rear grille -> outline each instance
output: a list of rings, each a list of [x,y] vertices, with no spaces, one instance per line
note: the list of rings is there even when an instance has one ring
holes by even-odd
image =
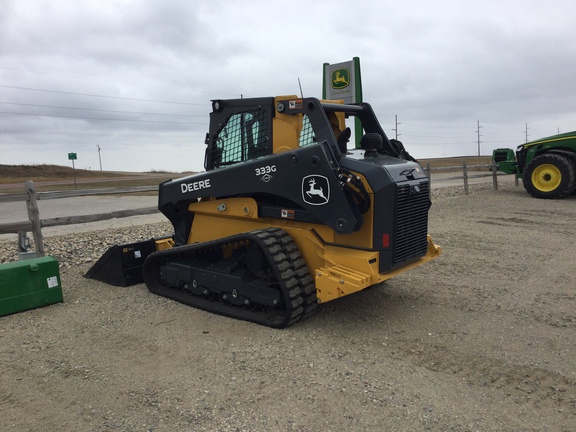
[[[425,180],[418,183],[414,182],[410,184],[397,185],[397,194],[396,219],[395,223],[396,231],[395,251],[393,261],[394,265],[423,256],[427,251],[428,212],[430,203],[429,198],[429,181]],[[419,188],[419,192],[415,191],[415,187]]]

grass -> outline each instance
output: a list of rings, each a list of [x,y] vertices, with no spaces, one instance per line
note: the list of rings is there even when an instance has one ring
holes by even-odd
[[[88,178],[92,179],[97,178],[102,178],[121,175],[108,172],[78,169],[74,170],[72,168],[58,165],[0,165],[0,184],[5,184],[19,182],[28,180],[32,180],[36,182],[43,181],[73,179],[75,174],[77,179]]]
[[[139,173],[124,173],[105,171],[86,170],[56,165],[0,165],[0,185],[14,185],[10,187],[3,187],[0,191],[7,194],[16,193],[22,193],[24,190],[23,183],[31,179],[35,185],[38,192],[82,189],[105,188],[117,188],[135,186],[156,186],[166,180],[187,175],[182,173],[159,172]],[[44,182],[52,182],[49,184],[41,184]],[[76,178],[76,188],[73,182]]]

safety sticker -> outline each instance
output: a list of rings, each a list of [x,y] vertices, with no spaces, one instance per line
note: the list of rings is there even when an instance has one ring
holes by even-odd
[[[281,212],[281,216],[282,218],[291,219],[295,219],[295,211],[293,210],[282,209]]]
[[[54,288],[58,286],[58,280],[57,276],[55,276],[47,278],[47,282],[48,288]]]

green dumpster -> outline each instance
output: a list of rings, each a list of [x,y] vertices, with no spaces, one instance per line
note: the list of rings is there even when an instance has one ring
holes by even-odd
[[[58,263],[55,258],[49,256],[14,262],[0,264],[0,316],[3,316],[56,303],[63,302],[63,298]]]

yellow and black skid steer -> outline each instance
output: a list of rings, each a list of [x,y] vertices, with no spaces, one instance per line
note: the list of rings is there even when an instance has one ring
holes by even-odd
[[[311,315],[318,305],[370,287],[439,256],[441,249],[433,243],[428,233],[428,214],[430,206],[430,182],[420,164],[410,156],[401,143],[386,136],[369,103],[351,104],[290,96],[212,101],[209,131],[206,137],[205,172],[162,183],[159,188],[159,209],[172,223],[175,232],[171,236],[110,248],[85,276],[120,286],[144,281],[151,292],[200,309],[276,328],[283,328]],[[351,132],[345,122],[350,117],[359,119],[364,133],[358,147],[348,149]]]

